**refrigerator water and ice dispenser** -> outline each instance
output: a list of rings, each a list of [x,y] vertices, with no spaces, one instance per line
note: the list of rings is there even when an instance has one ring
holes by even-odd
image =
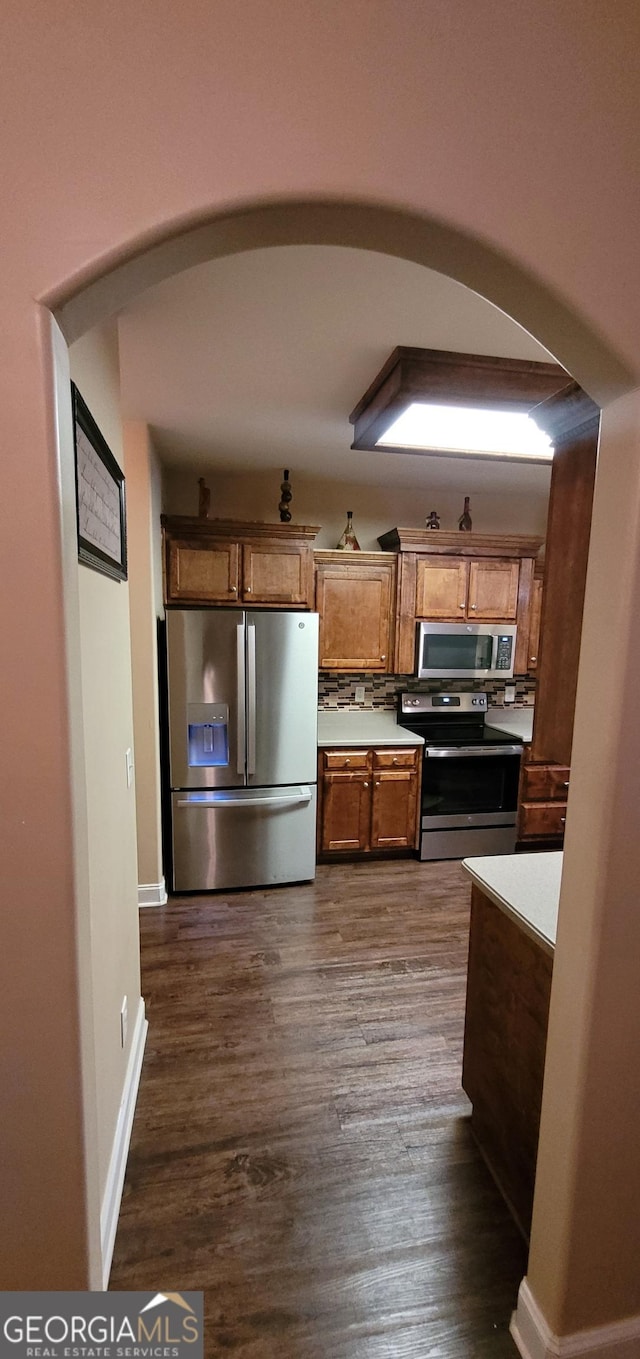
[[[224,704],[187,704],[187,726],[188,760],[189,767],[223,767],[229,765],[229,706]]]

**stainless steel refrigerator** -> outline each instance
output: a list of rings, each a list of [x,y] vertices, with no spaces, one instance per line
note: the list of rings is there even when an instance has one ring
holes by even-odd
[[[209,890],[311,880],[315,875],[315,826],[316,818],[318,615],[300,612],[247,612],[240,610],[173,610],[167,610],[167,666],[173,874],[174,891]]]

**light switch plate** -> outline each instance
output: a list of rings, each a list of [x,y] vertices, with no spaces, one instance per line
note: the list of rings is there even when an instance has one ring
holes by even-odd
[[[127,787],[131,789],[133,777],[133,754],[131,748],[128,748],[125,753],[126,767]]]
[[[365,685],[356,685],[355,688],[355,701],[359,703],[364,703],[365,699]]]
[[[515,702],[516,694],[516,686],[513,684],[505,684],[504,699],[505,704],[510,704]]]

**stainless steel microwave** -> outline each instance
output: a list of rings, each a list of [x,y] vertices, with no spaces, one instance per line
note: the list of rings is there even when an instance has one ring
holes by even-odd
[[[417,656],[416,675],[422,679],[493,679],[507,679],[513,677],[517,629],[515,625],[471,623],[452,623],[420,622],[417,626]]]

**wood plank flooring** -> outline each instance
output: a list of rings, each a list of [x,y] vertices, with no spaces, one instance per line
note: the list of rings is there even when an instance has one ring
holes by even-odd
[[[143,986],[150,1026],[111,1278],[112,1289],[204,1289],[206,1355],[254,1359],[514,1359],[517,1353],[506,1329],[526,1263],[524,1247],[470,1136],[468,1103],[460,1088],[470,885],[459,864],[409,861],[320,866],[315,885],[175,899],[164,909],[141,911]]]

